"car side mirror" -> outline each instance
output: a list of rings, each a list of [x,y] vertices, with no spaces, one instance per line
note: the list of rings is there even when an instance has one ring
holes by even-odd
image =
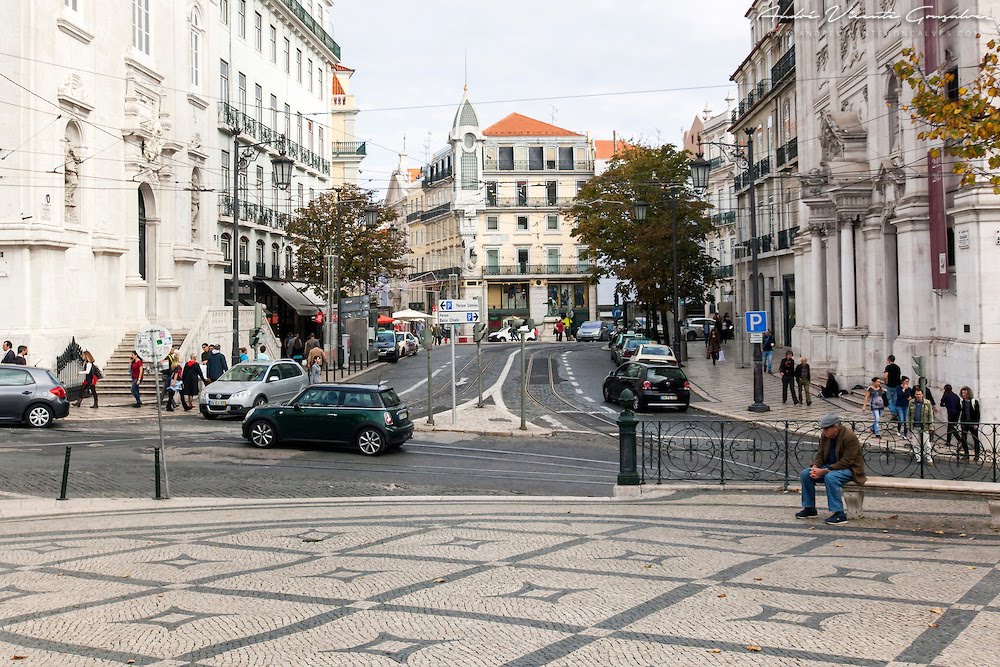
[[[293,410],[297,412],[302,410],[303,409],[300,403],[296,402],[292,404],[292,406]]]
[[[280,378],[276,375],[272,375],[267,378],[266,382],[268,383],[273,382],[278,380]]]

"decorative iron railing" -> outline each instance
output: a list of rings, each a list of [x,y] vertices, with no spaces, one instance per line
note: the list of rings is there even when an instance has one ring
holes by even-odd
[[[801,471],[809,467],[818,449],[819,429],[815,421],[662,421],[640,420],[637,426],[637,454],[640,476],[645,484],[681,480],[725,483],[736,482],[781,482],[786,487],[797,481]],[[896,422],[881,424],[879,437],[872,432],[870,421],[846,421],[842,424],[857,435],[861,443],[867,476],[996,482],[1000,476],[997,460],[1000,424],[980,424],[976,430],[943,424],[927,431],[918,430],[902,435]]]
[[[82,356],[84,349],[72,337],[70,342],[65,349],[56,359],[56,377],[63,384],[68,396],[72,400],[78,398],[82,387],[84,376],[80,375],[85,363]]]

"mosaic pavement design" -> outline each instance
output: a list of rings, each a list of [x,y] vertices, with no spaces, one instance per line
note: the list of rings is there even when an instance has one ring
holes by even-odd
[[[859,522],[836,528],[792,519],[795,499],[688,493],[658,503],[424,500],[408,502],[299,501],[88,513],[0,521],[0,664],[202,666],[465,665],[822,665],[974,667],[1000,664],[1000,540],[994,533],[959,537],[888,531]]]

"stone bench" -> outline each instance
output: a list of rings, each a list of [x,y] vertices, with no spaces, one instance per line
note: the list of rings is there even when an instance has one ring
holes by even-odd
[[[848,516],[862,518],[864,514],[864,502],[865,490],[872,489],[887,491],[908,491],[926,493],[938,493],[980,496],[987,500],[991,518],[991,527],[1000,528],[1000,483],[930,479],[921,479],[869,476],[863,486],[850,481],[843,485],[843,496]]]

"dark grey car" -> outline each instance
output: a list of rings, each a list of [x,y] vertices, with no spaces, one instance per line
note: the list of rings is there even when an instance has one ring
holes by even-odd
[[[23,423],[35,428],[42,428],[50,426],[55,418],[65,418],[69,412],[69,404],[64,386],[47,370],[34,367],[9,364],[0,364],[0,421]]]

